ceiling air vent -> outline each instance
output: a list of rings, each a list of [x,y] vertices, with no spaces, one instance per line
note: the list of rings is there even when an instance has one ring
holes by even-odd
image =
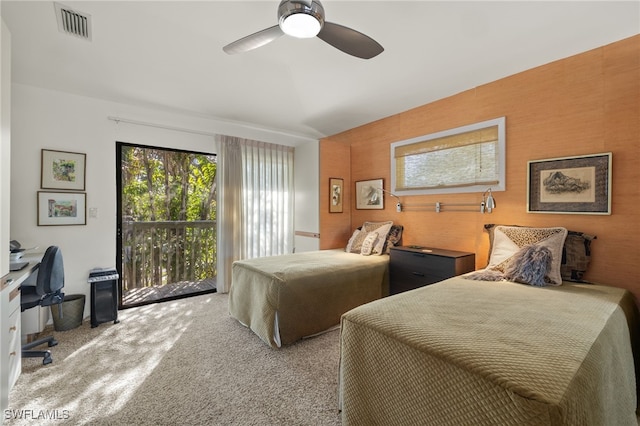
[[[91,15],[76,11],[68,7],[58,3],[54,3],[59,31],[68,34],[73,35],[86,40],[91,40]]]

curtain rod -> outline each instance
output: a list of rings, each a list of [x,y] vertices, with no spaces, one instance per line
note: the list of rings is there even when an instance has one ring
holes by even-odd
[[[215,137],[222,134],[215,133],[191,129],[148,122],[123,118],[121,117],[107,116],[107,119],[112,121],[143,126],[159,128],[169,130]],[[317,140],[307,136],[290,134],[285,132],[272,130],[258,127],[238,124],[234,124],[249,129],[275,134],[293,138],[309,140]]]
[[[217,134],[209,132],[202,131],[179,127],[146,122],[128,119],[118,117],[108,116],[107,119],[118,123],[122,122],[123,123],[138,125],[143,126],[159,128],[167,130],[177,131],[182,132],[202,135],[207,136],[217,136]]]

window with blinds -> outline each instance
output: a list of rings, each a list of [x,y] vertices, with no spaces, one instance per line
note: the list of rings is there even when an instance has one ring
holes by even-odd
[[[391,144],[391,176],[393,192],[399,195],[410,195],[467,192],[484,192],[489,186],[495,191],[505,190],[505,117],[444,131]]]

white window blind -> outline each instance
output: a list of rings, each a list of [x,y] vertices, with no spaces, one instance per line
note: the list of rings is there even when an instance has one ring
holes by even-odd
[[[392,189],[399,194],[425,194],[455,192],[481,192],[490,186],[496,190],[504,190],[504,160],[505,156],[504,117],[394,143],[391,148]]]

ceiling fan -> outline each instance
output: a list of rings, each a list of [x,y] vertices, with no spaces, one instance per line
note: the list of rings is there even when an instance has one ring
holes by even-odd
[[[384,48],[376,41],[362,33],[344,26],[325,21],[324,9],[319,0],[282,0],[278,8],[278,24],[242,38],[223,47],[224,51],[229,54],[243,53],[265,45],[286,34],[298,38],[311,38],[316,36],[332,46],[348,54],[364,59],[370,59],[383,52]]]

